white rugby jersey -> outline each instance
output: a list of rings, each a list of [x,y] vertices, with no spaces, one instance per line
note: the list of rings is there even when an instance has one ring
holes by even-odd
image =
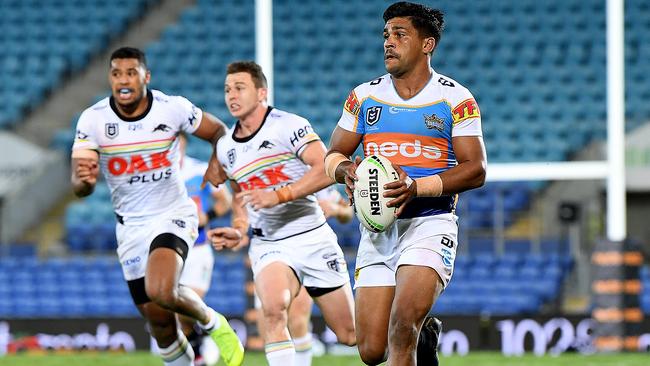
[[[179,172],[178,134],[181,130],[192,134],[197,128],[202,118],[202,111],[182,96],[168,96],[158,90],[150,90],[147,94],[149,101],[149,108],[141,116],[134,118],[126,118],[118,114],[113,98],[107,97],[84,111],[78,120],[73,150],[82,149],[96,150],[99,154],[101,171],[105,178],[111,193],[112,202],[116,213],[127,218],[153,215],[186,205],[191,207],[195,204],[188,196],[183,180]]]
[[[349,95],[344,105],[343,112],[338,124],[343,129],[364,135],[362,139],[364,155],[377,154],[384,156],[404,170],[410,177],[415,178],[437,174],[454,167],[457,163],[452,144],[452,138],[459,136],[482,136],[480,111],[476,102],[470,92],[456,81],[431,69],[431,78],[420,92],[408,100],[402,99],[397,93],[390,74],[357,86]],[[419,197],[412,200],[405,208],[399,218],[408,218],[434,215],[452,212],[455,208],[457,195],[437,197]]]
[[[300,116],[269,107],[263,123],[255,133],[245,138],[238,138],[233,136],[237,123],[217,143],[217,154],[220,162],[229,178],[235,181],[243,191],[257,189],[274,190],[299,180],[310,168],[298,158],[308,143],[321,140],[308,121]],[[310,231],[325,224],[325,217],[313,194],[306,197],[298,199],[269,208],[255,211],[248,207],[249,221],[254,233],[260,240],[275,241]]]

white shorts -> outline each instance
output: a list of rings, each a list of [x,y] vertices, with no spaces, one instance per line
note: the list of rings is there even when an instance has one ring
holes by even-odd
[[[213,250],[210,244],[202,244],[200,245],[194,245],[190,251],[184,265],[179,282],[181,284],[196,289],[200,290],[206,293],[209,289],[211,281],[214,263],[214,259]]]
[[[125,280],[129,281],[144,277],[151,243],[159,235],[165,233],[171,233],[181,238],[188,244],[189,252],[198,235],[198,218],[195,208],[190,208],[137,220],[126,220],[124,224],[116,223],[116,236],[118,245],[117,252],[122,268]]]
[[[328,225],[324,224],[323,226],[303,234],[272,242],[260,240],[254,237],[251,242],[249,253],[254,278],[260,273],[263,268],[273,262],[279,261],[284,263],[293,269],[302,285],[306,287],[326,288],[339,287],[349,282],[347,267],[342,250],[338,244],[336,235]]]
[[[401,265],[412,265],[429,267],[435,270],[441,279],[445,288],[452,277],[456,253],[458,228],[456,216],[450,213],[432,216],[407,219],[398,219],[387,231],[380,233],[372,233],[361,226],[361,237],[356,261],[355,278],[355,287],[396,286],[395,276],[397,268]]]

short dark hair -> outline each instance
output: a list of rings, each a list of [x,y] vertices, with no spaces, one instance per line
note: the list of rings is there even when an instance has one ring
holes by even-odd
[[[132,47],[121,47],[113,52],[110,58],[109,63],[116,59],[137,59],[142,66],[147,70],[147,66],[145,54],[140,49]]]
[[[230,63],[227,67],[227,75],[241,72],[245,72],[250,74],[256,88],[267,88],[267,80],[262,70],[261,66],[256,63],[252,61],[237,61]]]
[[[438,9],[434,9],[424,5],[403,1],[392,4],[388,7],[383,14],[383,18],[385,22],[396,17],[409,17],[414,27],[422,37],[434,37],[437,46],[440,40],[444,26],[443,12]]]

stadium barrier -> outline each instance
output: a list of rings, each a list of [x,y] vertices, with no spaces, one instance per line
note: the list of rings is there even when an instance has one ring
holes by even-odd
[[[595,349],[592,337],[595,321],[587,316],[567,316],[526,318],[518,317],[452,316],[442,318],[444,325],[440,340],[440,352],[445,355],[455,354],[465,355],[473,351],[499,351],[505,355],[516,356],[531,352],[537,355],[551,354],[555,355],[567,352],[578,352],[584,354],[594,353]],[[151,342],[143,320],[135,318],[92,319],[29,319],[0,321],[0,354],[22,352],[40,352],[47,350],[57,352],[84,351],[98,351],[127,352],[135,350],[150,350]],[[314,335],[331,354],[337,347],[333,333],[325,327],[325,323],[321,317],[312,318]],[[246,325],[241,318],[228,318],[245,345],[247,340]],[[650,332],[638,336],[638,351],[650,352]],[[645,319],[640,323],[641,329],[650,329],[650,319]]]

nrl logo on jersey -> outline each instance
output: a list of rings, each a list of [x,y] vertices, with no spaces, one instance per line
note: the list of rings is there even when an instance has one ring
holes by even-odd
[[[113,139],[118,136],[119,132],[119,128],[118,123],[106,123],[105,126],[105,134],[107,138]]]
[[[380,120],[382,108],[381,106],[373,106],[366,111],[367,115],[366,116],[366,123],[371,126],[375,124]]]
[[[236,158],[235,149],[231,149],[227,152],[228,162],[231,167],[232,167],[234,163]]]
[[[424,118],[425,125],[427,129],[435,129],[438,131],[442,132],[444,129],[444,120],[436,115],[435,114],[431,114],[430,116],[426,114],[423,114]]]

